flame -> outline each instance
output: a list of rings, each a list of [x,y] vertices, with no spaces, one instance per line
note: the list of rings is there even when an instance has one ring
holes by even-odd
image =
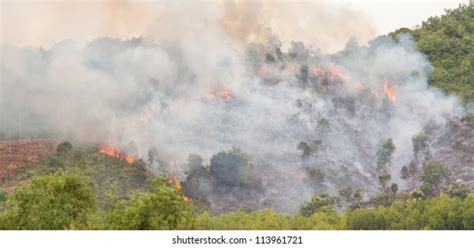
[[[225,99],[228,100],[230,100],[232,97],[231,91],[227,88],[224,88],[220,91],[219,96],[220,96]]]
[[[112,146],[108,145],[110,146],[101,146],[99,149],[99,153],[102,153],[107,155],[110,157],[115,157],[125,161],[130,164],[134,162],[134,158],[132,156],[120,151]]]
[[[173,184],[174,184],[175,188],[182,193],[183,198],[186,202],[190,201],[190,198],[186,196],[181,192],[182,188],[181,182],[178,180],[176,176],[173,176],[169,178],[169,182]]]
[[[211,91],[210,94],[211,97],[215,98],[219,97],[224,99],[225,100],[230,100],[234,97],[233,96],[229,88],[225,87],[219,91]]]
[[[337,65],[333,62],[329,64],[329,79],[332,80],[340,79],[343,80],[348,80],[349,78],[349,77],[345,75]]]
[[[396,101],[397,98],[395,92],[394,86],[390,86],[388,82],[387,78],[384,78],[384,92],[385,94],[392,103]]]
[[[317,76],[324,76],[326,73],[324,69],[318,67],[314,67],[311,69],[311,73]]]

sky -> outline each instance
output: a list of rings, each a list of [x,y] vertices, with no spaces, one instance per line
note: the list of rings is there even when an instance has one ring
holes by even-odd
[[[455,8],[460,4],[469,2],[467,0],[463,1],[457,0],[432,1],[422,0],[409,1],[405,0],[399,1],[387,0],[389,1],[342,1],[342,3],[352,7],[365,13],[374,20],[377,30],[377,34],[385,34],[402,27],[407,27],[409,28],[421,24],[421,22],[428,19],[429,17],[443,14],[445,9],[451,9]]]
[[[78,1],[68,0],[57,1],[31,0],[1,0],[1,34],[0,41],[18,46],[40,46],[48,48],[64,40],[69,39],[81,42],[89,41],[98,37],[107,36],[124,39],[136,36],[153,36],[162,31],[150,27],[155,25],[160,8],[153,9],[146,7],[151,1],[133,1],[129,3],[113,1],[87,0]],[[432,1],[424,0],[410,1],[406,0],[392,1],[388,0],[368,1],[353,0],[327,1],[293,1],[295,8],[282,7],[278,9],[272,0],[263,0],[261,4],[251,1],[249,5],[254,5],[261,10],[274,13],[268,21],[287,44],[293,39],[301,40],[307,43],[320,43],[322,50],[340,50],[351,35],[358,39],[359,43],[363,43],[379,35],[388,33],[401,27],[412,27],[419,24],[431,16],[443,14],[444,9],[454,8],[468,0],[444,0]],[[183,14],[183,18],[187,18],[195,13],[191,11]],[[187,5],[193,1],[180,1]],[[293,23],[287,24],[293,19],[300,19]],[[282,15],[286,15],[287,20],[283,19]],[[247,6],[243,11],[249,11]],[[208,3],[212,1],[203,1]]]

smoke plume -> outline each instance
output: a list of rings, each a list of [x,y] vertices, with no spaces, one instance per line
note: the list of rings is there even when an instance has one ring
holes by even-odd
[[[84,144],[111,144],[139,158],[146,159],[151,149],[156,155],[149,161],[152,172],[179,175],[182,179],[190,169],[189,154],[196,154],[203,158],[203,164],[209,164],[214,154],[236,148],[245,153],[252,174],[260,179],[258,208],[270,207],[283,212],[295,212],[300,204],[319,191],[336,192],[342,184],[363,188],[367,196],[376,192],[375,165],[377,145],[383,139],[392,138],[396,147],[392,170],[395,176],[412,157],[411,138],[431,126],[442,127],[450,117],[462,114],[458,101],[428,86],[427,79],[432,69],[425,56],[416,50],[414,41],[408,36],[400,36],[397,41],[385,36],[379,37],[362,46],[345,34],[352,30],[354,36],[363,40],[371,34],[370,28],[360,31],[357,22],[366,22],[349,10],[339,12],[327,11],[316,2],[312,9],[317,13],[302,21],[297,15],[307,14],[307,8],[287,3],[248,2],[244,1],[213,4],[191,4],[169,3],[153,5],[149,8],[132,4],[104,5],[109,14],[104,22],[114,38],[88,38],[87,42],[64,40],[47,49],[32,47],[23,48],[4,43],[1,48],[0,119],[0,135],[7,137],[51,136]],[[212,207],[220,208],[219,198],[209,185],[201,185]],[[325,179],[316,186],[308,174],[310,169],[324,171]],[[321,52],[333,49],[330,44],[347,43],[343,50],[333,53]],[[240,160],[230,155],[221,154],[216,161],[225,164],[226,159]],[[292,42],[288,39],[316,41],[316,47],[300,42]],[[143,19],[130,23],[122,22],[142,15]],[[143,27],[136,33],[129,33],[136,26]],[[245,174],[244,170],[237,170],[232,176]],[[145,36],[131,39],[132,35]]]

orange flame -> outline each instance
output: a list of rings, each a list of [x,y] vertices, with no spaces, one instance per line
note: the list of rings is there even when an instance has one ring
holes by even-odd
[[[225,87],[222,90],[218,91],[212,91],[210,92],[210,96],[215,98],[219,97],[224,99],[225,100],[231,100],[233,97],[231,92],[229,88]]]
[[[115,157],[125,161],[130,164],[134,162],[134,158],[132,156],[120,151],[112,146],[101,146],[99,149],[99,153],[102,153],[107,155],[110,157]]]
[[[173,176],[169,178],[170,183],[174,184],[175,188],[182,193],[181,190],[182,188],[181,182],[178,180],[176,176]],[[189,198],[183,194],[182,194],[183,198],[186,202],[190,201],[190,198]]]
[[[387,79],[385,77],[384,80],[384,92],[385,94],[392,103],[396,101],[397,98],[395,92],[394,86],[390,86]]]
[[[224,88],[220,91],[219,96],[220,96],[225,99],[228,100],[230,100],[232,97],[231,91],[227,88]]]
[[[340,79],[343,80],[348,80],[349,78],[349,77],[345,75],[337,65],[333,62],[329,64],[329,79],[332,80]]]

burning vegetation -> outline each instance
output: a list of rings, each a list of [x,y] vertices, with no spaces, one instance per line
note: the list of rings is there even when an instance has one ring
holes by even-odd
[[[125,161],[129,164],[131,164],[135,161],[133,157],[133,156],[130,155],[115,148],[115,147],[108,145],[110,146],[100,146],[99,151],[99,153],[105,154],[108,156],[117,158]]]
[[[229,36],[220,25],[209,27],[209,21],[193,23],[204,33],[189,39],[188,25],[182,27],[186,34],[169,37],[170,41],[135,38],[127,40],[107,38],[93,39],[84,44],[64,42],[45,50],[38,48],[23,49],[12,46],[5,47],[5,57],[2,61],[3,85],[7,92],[1,102],[10,104],[2,113],[1,132],[8,131],[8,137],[40,137],[45,134],[75,141],[81,144],[104,144],[93,152],[99,157],[88,157],[78,164],[98,162],[101,169],[132,170],[135,179],[144,181],[163,175],[188,204],[190,200],[202,210],[214,213],[225,213],[230,211],[272,209],[278,212],[294,214],[305,204],[304,216],[309,215],[322,203],[336,203],[330,194],[342,190],[347,201],[339,208],[374,204],[370,200],[381,194],[385,197],[377,202],[387,205],[398,197],[401,190],[420,189],[425,197],[438,194],[444,186],[454,188],[450,178],[433,158],[446,158],[437,153],[447,146],[451,121],[462,118],[464,110],[455,96],[448,96],[427,84],[432,68],[426,56],[418,51],[413,37],[404,34],[394,37],[380,36],[362,46],[351,40],[342,51],[330,53],[297,41],[285,45],[271,31],[259,40],[248,44]],[[443,172],[434,189],[419,180],[424,172],[430,170]],[[65,166],[62,160],[83,156],[78,152],[52,160],[51,171]],[[463,156],[472,154],[471,143],[463,139],[456,144],[463,149]],[[428,137],[423,141],[423,155],[413,148],[419,135]],[[3,158],[1,168],[16,168],[17,164]],[[30,158],[30,154],[20,151],[14,155]],[[456,179],[472,178],[465,175]]]

